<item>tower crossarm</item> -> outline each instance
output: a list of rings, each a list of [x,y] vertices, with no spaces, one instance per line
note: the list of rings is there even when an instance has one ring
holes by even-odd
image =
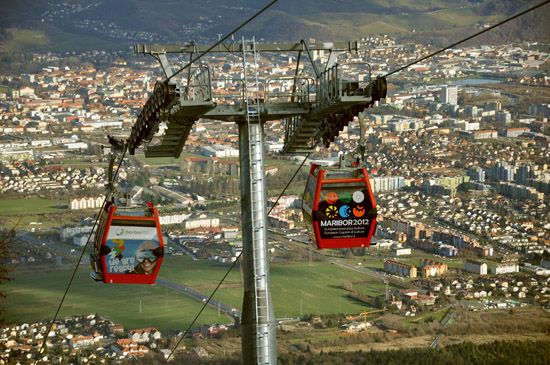
[[[152,55],[165,54],[202,53],[208,50],[209,53],[243,53],[243,47],[247,47],[248,45],[243,46],[241,42],[226,44],[222,44],[209,51],[210,46],[206,45],[198,45],[192,42],[182,45],[152,45],[138,44],[134,46],[134,52],[138,54],[145,54]],[[349,52],[356,52],[358,49],[358,41],[326,42],[316,42],[308,43],[304,41],[293,43],[256,43],[256,52],[288,52],[311,51],[326,51]]]
[[[264,80],[259,79],[257,99],[252,100],[263,121],[284,119],[286,127],[284,152],[293,152],[313,148],[321,138],[328,145],[344,126],[359,112],[384,96],[386,88],[385,79],[372,80],[366,85],[346,77],[343,73],[357,75],[336,62],[336,53],[358,51],[358,42],[308,42],[302,41],[294,43],[270,43],[256,44],[255,52],[297,52],[298,56],[294,78],[277,77]],[[235,95],[231,99],[222,99],[228,94],[214,95],[210,70],[201,61],[188,66],[187,77],[181,80],[174,78],[175,72],[168,59],[168,54],[188,54],[191,59],[206,52],[219,53],[242,53],[251,52],[249,43],[243,42],[218,45],[213,48],[191,42],[183,45],[136,45],[133,50],[139,54],[147,54],[158,60],[167,80],[157,82],[153,91],[140,113],[132,129],[128,144],[131,155],[143,143],[149,144],[160,129],[162,123],[166,123],[165,134],[160,139],[160,145],[147,145],[146,156],[179,156],[195,121],[201,118],[239,122],[255,116],[249,110],[250,101],[242,95]],[[301,54],[307,54],[312,64],[315,75],[305,75],[299,72]],[[329,56],[326,65],[322,68],[317,67],[315,60],[327,52]],[[277,86],[291,83],[290,90]],[[243,88],[235,87],[237,91]]]

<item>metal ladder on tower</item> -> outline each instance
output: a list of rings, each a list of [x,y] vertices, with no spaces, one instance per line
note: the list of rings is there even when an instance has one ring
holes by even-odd
[[[249,133],[250,168],[251,174],[250,178],[252,229],[252,235],[254,246],[253,252],[255,303],[256,335],[257,364],[270,364],[270,356],[272,352],[270,340],[270,306],[268,282],[267,253],[266,220],[265,212],[266,202],[264,187],[264,170],[262,154],[264,145],[263,140],[263,129],[261,124],[260,105],[261,98],[260,91],[260,84],[258,78],[258,54],[256,50],[255,39],[246,42],[243,37],[242,41],[244,76],[244,105],[246,109],[246,120]],[[254,72],[248,72],[249,67],[253,65]]]

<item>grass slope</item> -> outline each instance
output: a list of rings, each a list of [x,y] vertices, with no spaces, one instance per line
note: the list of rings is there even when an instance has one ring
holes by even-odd
[[[29,214],[52,213],[65,211],[58,206],[66,206],[68,202],[63,200],[47,199],[35,197],[34,198],[16,199],[1,199],[0,203],[2,207],[0,211],[0,215],[6,215],[23,214],[27,215]]]
[[[59,318],[72,315],[81,314],[95,313],[116,323],[121,323],[127,328],[155,327],[162,331],[186,329],[203,304],[159,286],[123,285],[109,285],[93,282],[88,276],[88,269],[84,267],[79,269],[60,313]],[[13,281],[5,284],[3,290],[8,295],[3,304],[6,309],[5,321],[19,323],[43,320],[51,320],[61,299],[71,274],[71,271],[52,271],[50,272],[28,273],[15,272]],[[207,308],[197,324],[218,322],[227,324],[228,318],[224,316],[218,316],[216,311]]]
[[[306,0],[299,2],[283,2],[270,9],[240,31],[247,37],[253,35],[258,39],[264,38],[269,41],[295,41],[299,39],[338,40],[356,39],[369,34],[388,33],[416,41],[445,43],[458,37],[479,30],[476,24],[482,22],[491,24],[536,3],[536,1],[488,0],[477,1],[455,0],[426,0],[422,1],[402,0],[349,0],[329,1]],[[256,1],[243,1],[232,4],[219,0],[210,1],[206,8],[201,0],[191,0],[179,3],[168,0],[160,0],[153,2],[142,0],[122,0],[103,4],[78,14],[79,18],[106,23],[114,22],[122,30],[151,32],[168,37],[170,43],[188,41],[188,38],[207,37],[215,38],[218,33],[225,34],[261,8]],[[54,50],[124,49],[134,42],[123,38],[109,38],[91,29],[83,30],[75,27],[68,21],[53,23],[41,22],[41,13],[53,7],[45,0],[37,0],[28,6],[22,6],[19,1],[5,6],[0,14],[0,31],[4,31],[3,38],[0,42],[0,51],[9,52]],[[548,22],[543,21],[550,13],[549,7],[544,7],[490,33],[484,40],[500,42],[513,41],[520,38],[541,40],[548,39]],[[182,35],[182,26],[195,24],[200,25],[205,29],[191,35]],[[13,32],[5,32],[10,28],[19,28]],[[30,0],[20,0],[27,4]]]
[[[127,328],[154,326],[164,331],[185,328],[200,309],[201,303],[158,286],[120,285],[107,285],[96,283],[89,279],[87,267],[81,267],[78,271],[67,298],[60,313],[60,317],[78,314],[96,313],[117,323],[122,323]],[[341,312],[346,313],[356,313],[369,308],[347,297],[347,292],[340,286],[347,281],[365,282],[365,276],[327,263],[313,263],[310,267],[306,264],[294,263],[282,265],[272,265],[270,274],[271,284],[271,294],[275,309],[276,317],[296,316],[309,313],[324,314]],[[30,272],[16,272],[14,274],[14,281],[7,283],[3,289],[7,296],[4,305],[6,309],[5,321],[17,323],[51,319],[60,300],[71,273],[70,271]],[[184,256],[176,257],[168,256],[161,271],[161,276],[172,281],[186,284],[206,294],[211,293],[227,269],[228,265],[202,261],[194,261]],[[238,265],[230,274],[214,298],[240,309],[242,304],[242,286]],[[227,318],[207,308],[197,323],[228,322]],[[366,292],[378,293],[382,290],[380,283],[376,283]],[[138,312],[141,300],[142,313]]]
[[[43,47],[50,45],[51,41],[47,35],[43,32],[34,30],[11,28],[6,30],[5,38],[6,40],[0,44],[0,52],[6,53],[17,52],[25,52],[28,48]]]
[[[326,263],[313,262],[311,266],[305,263],[277,264],[271,265],[270,274],[271,295],[274,305],[276,317],[293,316],[300,316],[300,308],[303,314],[313,313],[318,314],[341,313],[356,313],[366,309],[364,305],[348,297],[348,292],[341,287],[344,282],[363,282],[372,280],[359,273],[343,269],[337,266]],[[216,286],[227,270],[227,265],[213,262],[193,261],[186,256],[168,257],[160,275],[170,280],[188,285],[204,293],[210,293]],[[240,270],[238,265],[228,276],[223,285],[218,291],[214,298],[237,308],[242,306],[242,291]],[[381,286],[378,282],[371,285],[365,283],[362,287],[369,286],[372,293],[378,293]]]

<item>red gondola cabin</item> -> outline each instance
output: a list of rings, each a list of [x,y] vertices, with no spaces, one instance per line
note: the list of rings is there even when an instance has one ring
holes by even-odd
[[[320,249],[330,248],[335,249],[342,248],[369,247],[376,228],[376,204],[370,184],[368,175],[365,168],[326,168],[312,163],[303,198],[302,209],[305,221],[308,227],[310,238],[316,245]]]
[[[94,243],[96,253],[92,260],[92,266],[95,272],[94,278],[106,283],[141,284],[154,284],[163,260],[164,246],[157,210],[149,206],[150,215],[117,215],[117,208],[114,204],[108,203],[102,212]]]

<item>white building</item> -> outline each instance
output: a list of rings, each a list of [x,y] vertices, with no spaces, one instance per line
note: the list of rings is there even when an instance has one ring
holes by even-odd
[[[397,191],[401,189],[405,186],[405,181],[404,177],[398,176],[394,177],[390,176],[383,176],[381,177],[374,177],[370,179],[371,186],[373,191],[373,193],[384,192]]]
[[[277,207],[283,208],[285,209],[290,207],[294,208],[298,208],[301,207],[301,197],[294,195],[286,195],[288,196],[283,196],[279,199]],[[277,199],[274,197],[268,199],[268,203],[270,207],[273,205]]]
[[[487,275],[487,265],[488,264],[473,260],[466,260],[464,264],[464,270],[480,275]]]
[[[207,146],[201,147],[201,154],[207,156],[213,157],[224,158],[239,157],[239,150],[228,146],[218,145],[213,145],[211,146]]]
[[[442,87],[441,92],[441,102],[444,104],[457,105],[458,103],[458,96],[457,98],[458,91],[458,87],[456,86],[448,86],[446,85]]]
[[[68,143],[64,144],[65,147],[71,150],[87,150],[88,148],[88,144],[84,142],[71,142],[73,143]]]
[[[212,228],[219,227],[219,219],[217,218],[199,218],[201,219],[197,219],[189,220],[185,221],[185,228],[186,230],[190,230],[200,228]]]
[[[494,268],[491,268],[491,273],[494,274],[503,274],[510,273],[519,272],[519,264],[517,263],[504,263],[496,265]]]
[[[73,199],[71,200],[69,205],[71,210],[87,209],[92,209],[99,208],[101,207],[103,203],[104,197],[84,197],[86,198],[81,198]]]
[[[74,227],[68,227],[61,229],[60,233],[60,237],[62,240],[66,240],[79,234],[89,233],[92,229],[94,227],[90,226],[78,226]]]
[[[183,222],[189,218],[191,214],[185,214],[182,213],[178,214],[171,214],[163,215],[159,216],[159,221],[161,225],[165,225],[178,224]]]
[[[88,241],[89,235],[78,235],[73,237],[73,245],[80,247],[81,247],[85,246]]]

